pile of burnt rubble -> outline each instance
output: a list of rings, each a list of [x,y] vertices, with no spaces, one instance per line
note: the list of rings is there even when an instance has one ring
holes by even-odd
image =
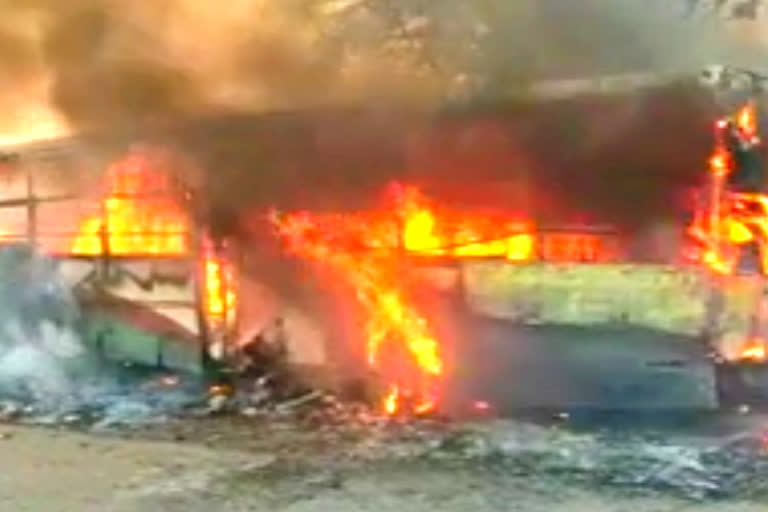
[[[97,427],[126,427],[158,423],[174,419],[186,419],[236,415],[248,418],[279,419],[295,418],[322,423],[374,423],[382,419],[368,404],[352,401],[345,401],[326,391],[315,389],[303,389],[299,392],[284,395],[276,391],[269,376],[248,380],[239,379],[236,385],[226,384],[206,385],[198,379],[171,374],[158,374],[140,381],[135,381],[131,387],[107,381],[96,382],[56,401],[16,395],[0,397],[0,422]]]
[[[203,414],[219,414],[234,413],[249,417],[309,416],[318,420],[322,418],[328,423],[341,422],[377,422],[382,416],[373,412],[377,401],[375,392],[370,391],[370,386],[358,381],[344,386],[333,393],[326,389],[318,389],[307,383],[302,374],[296,371],[290,363],[285,334],[281,319],[277,318],[274,323],[260,333],[248,344],[240,348],[236,358],[216,373],[213,385],[209,386],[208,393],[209,397]]]
[[[369,406],[359,400],[350,400],[308,385],[290,363],[279,319],[274,325],[260,333],[234,357],[223,363],[210,362],[205,375],[186,375],[165,371],[161,368],[132,364],[103,363],[75,377],[65,378],[64,373],[47,369],[48,359],[32,360],[35,370],[0,386],[0,421],[60,425],[111,427],[137,425],[167,420],[225,415],[274,418],[296,415],[322,417],[329,421],[352,421],[375,416]]]
[[[11,389],[0,389],[0,422],[7,422],[104,428],[137,426],[171,420],[235,415],[248,418],[277,419],[294,418],[326,424],[355,423],[367,424],[382,421],[382,417],[374,412],[374,404],[360,396],[353,397],[311,387],[286,363],[285,352],[269,344],[244,350],[241,360],[218,368],[213,367],[207,376],[185,375],[129,364],[103,366],[97,374],[51,393],[50,386],[43,394],[34,385]]]

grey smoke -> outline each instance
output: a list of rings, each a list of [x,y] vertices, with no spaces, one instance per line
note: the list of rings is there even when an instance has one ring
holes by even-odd
[[[35,411],[29,421],[59,421],[70,413],[98,414],[104,425],[160,419],[170,411],[177,411],[199,400],[202,396],[196,379],[185,379],[184,385],[162,392],[147,392],[142,385],[147,383],[146,375],[122,375],[116,363],[108,367],[100,363],[80,328],[87,315],[81,311],[71,290],[59,274],[56,260],[22,245],[0,247],[0,405],[4,400],[31,407]]]
[[[174,0],[163,2],[116,2],[109,0],[0,0],[0,78],[3,82],[1,131],[18,130],[33,124],[48,103],[77,128],[191,116],[218,110],[259,111],[327,104],[391,101],[439,102],[450,88],[477,80],[499,93],[540,77],[655,69],[692,69],[713,61],[724,60],[743,65],[759,63],[766,56],[760,42],[761,25],[729,27],[714,11],[700,8],[685,16],[685,0],[483,0],[478,2],[410,0],[244,0],[228,3],[226,8],[204,0]]]
[[[76,324],[79,314],[77,305],[71,292],[58,276],[55,261],[35,252],[28,247],[19,245],[0,248],[0,343],[0,393],[30,400],[49,406],[56,404],[60,406],[74,394],[74,377],[87,359],[87,354],[77,334]]]

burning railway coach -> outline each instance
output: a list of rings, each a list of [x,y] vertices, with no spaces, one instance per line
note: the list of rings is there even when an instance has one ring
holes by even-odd
[[[530,211],[459,211],[440,206],[410,184],[391,184],[381,209],[353,212],[271,212],[271,227],[286,253],[311,262],[345,284],[361,309],[360,327],[352,336],[363,351],[360,363],[372,370],[379,386],[378,405],[383,413],[409,415],[537,409],[713,409],[733,401],[766,402],[768,391],[764,275],[767,267],[768,197],[740,172],[759,146],[754,103],[749,103],[734,116],[715,123],[716,150],[691,226],[681,222],[678,231],[689,237],[670,254],[638,254],[636,239],[605,226],[539,226]],[[189,187],[187,163],[157,148],[138,147],[107,165],[106,173],[78,169],[77,178],[58,179],[46,163],[21,156],[6,175],[6,200],[0,203],[0,223],[6,243],[27,242],[56,257],[86,313],[85,339],[105,358],[204,373],[214,359],[235,366],[262,319],[273,314],[245,285],[260,276],[247,276],[235,241],[213,237],[200,219],[202,192]],[[333,347],[324,347],[316,364],[336,371]],[[312,343],[344,337],[325,322],[328,332]]]

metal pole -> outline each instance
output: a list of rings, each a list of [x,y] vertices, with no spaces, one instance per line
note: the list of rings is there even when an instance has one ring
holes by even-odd
[[[100,206],[102,220],[99,233],[101,252],[100,250],[101,256],[99,272],[99,277],[101,282],[108,280],[109,274],[111,254],[110,237],[109,214],[107,205],[105,200],[102,200]]]
[[[37,201],[35,189],[34,170],[29,166],[25,166],[26,183],[28,200],[27,203],[27,240],[30,245],[35,248],[37,247]]]

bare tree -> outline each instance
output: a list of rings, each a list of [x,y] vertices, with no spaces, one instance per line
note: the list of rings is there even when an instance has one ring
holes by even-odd
[[[447,97],[459,93],[494,97],[525,94],[533,82],[545,79],[575,78],[636,72],[677,66],[680,59],[690,61],[691,49],[697,50],[697,28],[685,21],[688,16],[718,16],[724,19],[748,20],[759,18],[764,7],[762,0],[677,0],[668,4],[654,3],[665,8],[659,13],[639,2],[606,0],[556,1],[519,0],[512,2],[502,0],[446,1],[422,0],[292,0],[314,4],[327,39],[335,41],[345,54],[380,66],[385,72],[391,68],[406,69],[415,83],[430,79],[441,86]],[[670,54],[676,52],[681,56],[674,62]]]

